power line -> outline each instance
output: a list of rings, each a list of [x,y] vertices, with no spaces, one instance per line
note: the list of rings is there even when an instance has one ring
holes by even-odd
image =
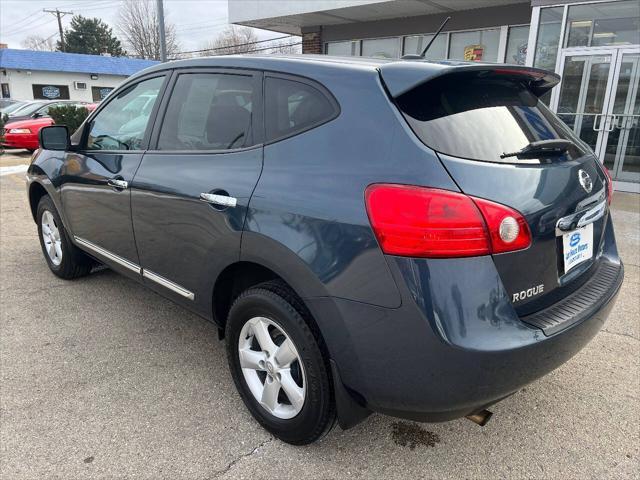
[[[251,42],[244,43],[225,46],[220,47],[216,47],[203,49],[190,51],[177,52],[177,54],[186,54],[207,52],[212,51],[223,50],[237,47],[246,46],[264,43],[293,37],[292,35],[284,35],[286,36],[277,37],[269,39]],[[267,48],[273,48],[272,46]]]
[[[264,51],[280,47],[278,45],[274,46],[264,47],[244,52],[232,52],[219,54],[216,56],[223,56],[248,53],[247,54]],[[300,42],[288,44],[284,45],[287,47],[292,47],[302,45],[301,40]],[[222,48],[233,48],[241,45],[232,45]],[[174,60],[178,59],[176,56],[168,60]],[[178,53],[178,55],[183,54],[188,52],[181,52],[183,53]]]

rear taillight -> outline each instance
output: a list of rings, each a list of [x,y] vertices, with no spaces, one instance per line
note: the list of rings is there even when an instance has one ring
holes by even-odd
[[[366,207],[373,230],[384,253],[402,256],[444,258],[477,256],[516,250],[528,247],[531,241],[530,231],[522,215],[510,208],[491,202],[450,191],[412,186],[389,184],[375,184],[368,187],[365,193]]]
[[[504,205],[495,203],[484,199],[473,198],[473,200],[480,210],[486,222],[491,242],[491,253],[501,253],[528,248],[531,242],[531,234],[527,222],[519,212]]]

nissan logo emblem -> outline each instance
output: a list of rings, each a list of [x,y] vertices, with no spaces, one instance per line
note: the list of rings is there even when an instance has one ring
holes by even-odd
[[[591,192],[593,187],[593,183],[591,178],[589,174],[585,171],[581,169],[580,169],[578,173],[579,181],[584,190],[588,193],[590,193]]]

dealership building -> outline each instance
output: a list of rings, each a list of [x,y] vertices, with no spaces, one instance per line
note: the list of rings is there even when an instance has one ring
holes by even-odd
[[[92,102],[100,101],[112,90],[129,76],[147,67],[159,63],[154,61],[116,57],[56,52],[0,48],[0,90],[2,98],[13,98],[18,100],[57,99],[67,99]]]
[[[303,53],[394,58],[422,52],[446,17],[452,17],[426,53],[427,60],[449,59],[519,64],[552,70],[562,75],[562,82],[542,99],[591,147],[610,170],[617,189],[640,192],[640,0],[599,1],[517,0],[325,0],[286,2],[229,0],[229,18],[232,23],[302,36]]]

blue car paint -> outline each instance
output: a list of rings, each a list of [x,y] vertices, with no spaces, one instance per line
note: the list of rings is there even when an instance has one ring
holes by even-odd
[[[552,178],[542,166],[516,167],[463,160],[434,152],[415,136],[387,93],[400,93],[431,75],[442,75],[457,68],[481,68],[454,62],[439,65],[361,60],[351,61],[320,58],[223,57],[175,62],[150,68],[128,81],[165,71],[200,68],[235,68],[284,73],[309,78],[328,89],[341,107],[338,117],[313,130],[239,153],[242,162],[229,163],[227,183],[248,164],[238,210],[213,212],[208,205],[196,204],[199,178],[176,170],[173,159],[188,170],[200,168],[198,159],[147,152],[123,171],[132,181],[133,228],[139,232],[158,230],[152,208],[162,212],[169,242],[179,239],[191,250],[187,269],[171,268],[183,282],[198,287],[198,302],[189,302],[150,284],[155,290],[220,325],[225,320],[214,316],[212,300],[217,274],[239,262],[255,263],[274,271],[299,294],[317,321],[332,360],[340,424],[351,427],[355,410],[376,411],[419,420],[446,420],[471,413],[512,393],[566,361],[597,333],[613,304],[619,283],[609,294],[592,317],[551,337],[523,322],[521,317],[579,289],[581,281],[558,287],[543,300],[534,300],[518,308],[510,300],[510,293],[524,287],[517,282],[520,257],[534,251],[458,259],[420,259],[386,256],[379,249],[365,210],[363,192],[368,185],[381,182],[427,186],[466,193],[514,206],[528,219],[542,261],[528,265],[543,281],[557,281],[557,264],[544,260],[549,245],[556,240],[553,227],[557,218],[573,210],[580,199],[572,173],[579,165],[595,179],[594,191],[604,187],[603,176],[591,158],[559,165]],[[74,215],[100,214],[100,205],[86,204],[83,212],[71,212],[79,187],[106,189],[103,178],[122,171],[124,161],[90,152],[67,153],[40,151],[29,169],[29,190],[32,201],[41,187],[53,198],[68,231],[74,230]],[[575,278],[602,261],[620,265],[609,215],[594,228],[599,254],[591,263],[576,267]],[[199,208],[193,212],[155,201],[160,194]],[[216,230],[217,244],[206,241],[207,235],[188,234],[195,224]],[[69,174],[69,156],[87,173],[105,170],[101,175]],[[153,150],[158,124],[146,140],[145,150]],[[183,237],[175,226],[187,218],[189,224]],[[143,280],[112,264],[113,268],[139,281]],[[124,241],[116,230],[113,242]],[[166,98],[157,107],[165,108]]]

